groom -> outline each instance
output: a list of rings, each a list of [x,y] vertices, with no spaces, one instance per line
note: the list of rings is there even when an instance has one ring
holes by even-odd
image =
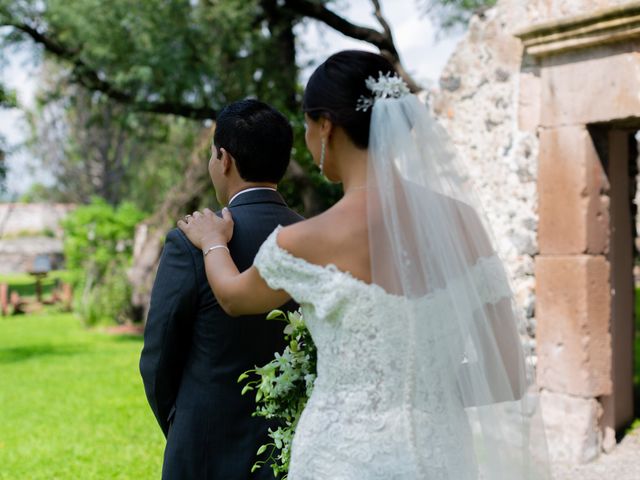
[[[140,368],[148,401],[167,440],[162,473],[163,480],[226,480],[273,479],[273,473],[267,463],[253,475],[249,471],[256,460],[266,460],[266,455],[256,456],[258,446],[268,443],[267,431],[269,424],[263,419],[250,416],[255,409],[254,395],[241,395],[237,379],[242,372],[269,362],[276,351],[283,351],[284,343],[281,323],[266,321],[264,315],[230,318],[218,304],[206,279],[202,252],[194,247],[179,229],[172,229],[167,236],[152,292],[140,363]],[[286,118],[267,104],[254,100],[244,100],[228,105],[218,115],[209,164],[209,172],[220,204],[227,204],[234,218],[233,237],[228,245],[233,259],[241,271],[250,267],[261,244],[278,224],[287,225],[303,219],[289,208],[275,188],[288,166],[292,145],[292,129]],[[297,308],[288,304],[287,309]]]

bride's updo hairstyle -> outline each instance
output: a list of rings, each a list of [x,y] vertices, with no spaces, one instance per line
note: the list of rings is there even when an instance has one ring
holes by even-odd
[[[369,131],[372,107],[365,111],[356,110],[360,96],[367,98],[373,97],[373,92],[366,87],[365,80],[370,77],[378,78],[379,74],[396,73],[391,63],[381,55],[369,52],[353,50],[347,50],[332,55],[314,71],[309,80],[305,89],[303,100],[303,111],[315,120],[325,117],[345,130],[348,136],[358,148],[367,149],[369,141]]]

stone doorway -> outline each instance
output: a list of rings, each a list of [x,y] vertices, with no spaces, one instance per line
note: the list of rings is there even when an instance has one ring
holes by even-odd
[[[607,180],[604,193],[608,197],[609,221],[609,245],[606,257],[610,266],[611,310],[610,315],[611,353],[611,394],[599,398],[603,408],[602,426],[604,434],[604,446],[606,450],[612,446],[615,438],[619,439],[635,417],[635,406],[640,399],[634,391],[634,354],[640,354],[634,351],[635,323],[635,288],[634,267],[638,260],[637,236],[638,210],[637,206],[638,174],[638,143],[636,138],[640,123],[639,119],[630,118],[623,121],[591,125],[589,129]]]
[[[538,178],[539,254],[536,259],[538,384],[542,389],[543,409],[552,459],[586,462],[615,447],[616,437],[634,418],[633,378],[634,278],[636,206],[637,146],[634,136],[640,125],[640,3],[635,2],[587,15],[535,26],[518,34],[524,45],[521,79],[538,88],[540,113],[538,127],[540,146]]]

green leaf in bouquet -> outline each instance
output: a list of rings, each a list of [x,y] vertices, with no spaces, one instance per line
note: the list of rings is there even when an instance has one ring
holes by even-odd
[[[273,310],[267,315],[266,319],[268,320],[272,320],[277,319],[286,321],[286,317],[284,312],[280,310],[276,309],[274,310]]]
[[[241,392],[242,396],[243,395],[249,391],[252,391],[253,389],[254,388],[250,385],[248,384],[244,386]]]

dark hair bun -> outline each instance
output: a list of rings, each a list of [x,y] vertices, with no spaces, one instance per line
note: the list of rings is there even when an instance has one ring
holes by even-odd
[[[372,93],[366,86],[365,82],[368,77],[378,78],[379,74],[396,73],[392,64],[381,55],[369,52],[353,50],[347,50],[332,55],[314,71],[309,80],[305,89],[303,101],[303,111],[316,120],[323,116],[328,117],[333,123],[342,127],[356,146],[364,149],[368,147],[369,139],[369,129],[371,117],[371,109],[356,111],[360,96],[371,97]]]

